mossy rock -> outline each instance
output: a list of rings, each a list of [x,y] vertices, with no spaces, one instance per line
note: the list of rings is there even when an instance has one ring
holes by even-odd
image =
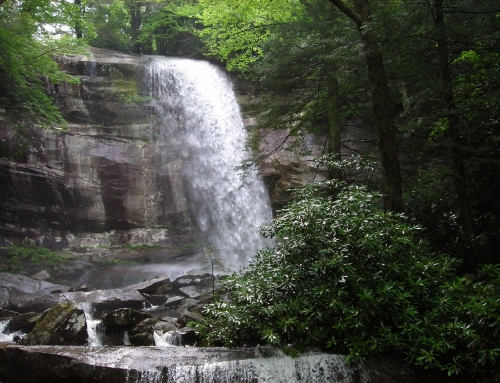
[[[45,311],[41,318],[37,322],[34,329],[20,342],[25,345],[87,345],[87,326],[84,312],[73,303],[69,303],[61,303]]]

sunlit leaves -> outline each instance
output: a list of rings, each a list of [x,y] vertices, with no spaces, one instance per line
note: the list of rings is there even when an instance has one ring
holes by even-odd
[[[279,24],[292,21],[297,17],[297,13],[303,12],[303,7],[299,0],[283,0],[275,1],[253,0],[242,1],[228,0],[200,0],[200,5],[204,8],[199,17],[204,28],[200,35],[205,37],[210,53],[215,55],[227,62],[229,68],[244,70],[262,54],[262,43],[269,35],[270,29]]]
[[[76,79],[62,71],[54,60],[54,55],[78,51],[79,47],[75,40],[68,36],[69,25],[74,19],[72,3],[61,2],[59,5],[54,2],[41,0],[40,1],[6,2],[0,10],[0,89],[0,106],[6,110],[7,119],[10,124],[27,127],[35,125],[46,127],[60,127],[64,125],[64,120],[55,106],[52,98],[48,96],[45,87],[45,82],[56,84],[62,81],[75,82]]]

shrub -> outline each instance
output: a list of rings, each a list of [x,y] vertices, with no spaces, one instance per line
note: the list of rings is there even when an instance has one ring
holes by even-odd
[[[262,228],[263,235],[277,238],[277,246],[259,252],[247,268],[224,279],[225,293],[206,307],[204,330],[211,342],[221,342],[228,346],[267,344],[282,346],[292,344],[299,349],[311,346],[329,348],[334,352],[347,354],[350,360],[362,361],[367,355],[404,353],[416,363],[428,367],[439,367],[453,373],[480,367],[494,366],[498,352],[488,334],[492,330],[498,340],[498,304],[495,300],[500,282],[497,269],[490,269],[488,283],[481,275],[474,279],[456,277],[457,261],[443,254],[432,252],[428,244],[419,238],[419,227],[410,225],[404,216],[382,211],[379,207],[380,195],[370,192],[364,187],[333,181],[306,186],[269,226]],[[469,323],[474,323],[478,331],[467,333]],[[454,352],[463,352],[455,358]],[[460,323],[454,330],[453,323]],[[444,340],[443,333],[450,337]]]

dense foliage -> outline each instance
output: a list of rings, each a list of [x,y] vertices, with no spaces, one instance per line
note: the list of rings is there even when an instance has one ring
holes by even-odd
[[[61,70],[54,60],[54,55],[58,53],[74,52],[78,48],[74,39],[63,31],[63,26],[74,23],[77,14],[71,4],[67,4],[68,8],[60,7],[53,2],[46,0],[33,0],[29,1],[6,1],[0,8],[0,107],[5,115],[3,119],[22,131],[35,126],[62,128],[65,122],[54,103],[54,99],[47,92],[47,83],[56,84],[61,81],[76,82],[74,78]]]
[[[232,346],[263,344],[301,348],[312,345],[347,354],[351,360],[361,360],[370,354],[405,355],[417,364],[444,369],[450,374],[472,374],[478,379],[493,372],[500,357],[500,303],[495,298],[500,288],[500,267],[486,266],[475,276],[456,277],[457,262],[445,255],[431,251],[429,244],[419,237],[420,228],[409,224],[404,216],[382,211],[378,204],[380,196],[360,186],[333,181],[306,186],[268,227],[261,229],[264,235],[277,238],[278,243],[274,248],[261,251],[247,269],[224,279],[225,293],[206,309],[207,321],[202,327],[210,340]]]

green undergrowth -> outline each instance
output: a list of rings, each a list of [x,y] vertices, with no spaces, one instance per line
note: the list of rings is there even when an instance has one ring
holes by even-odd
[[[379,205],[380,195],[358,185],[349,185],[335,180],[309,185],[298,191],[295,200],[280,212],[271,224],[261,230],[262,234],[276,239],[278,245],[258,252],[248,268],[222,279],[224,289],[205,310],[206,322],[197,326],[209,343],[235,347],[245,345],[267,344],[279,347],[291,345],[298,350],[317,347],[348,355],[348,360],[360,362],[372,355],[404,356],[413,363],[428,369],[441,369],[451,376],[457,376],[459,382],[492,382],[500,379],[500,265],[479,266],[474,274],[460,275],[460,262],[447,255],[434,251],[420,236],[421,228],[411,224],[405,216],[382,211]]]
[[[25,245],[16,245],[9,247],[1,247],[2,253],[0,264],[0,272],[18,273],[35,268],[38,269],[54,266],[61,262],[66,262],[68,259],[62,258],[59,253],[51,251],[47,248],[41,246]]]

